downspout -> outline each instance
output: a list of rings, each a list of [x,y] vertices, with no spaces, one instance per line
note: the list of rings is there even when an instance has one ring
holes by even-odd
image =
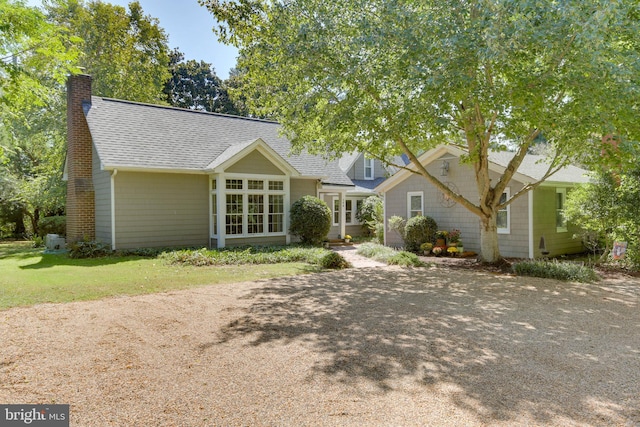
[[[115,212],[116,214],[115,207],[115,178],[119,170],[114,169],[111,174],[110,178],[111,182],[111,195],[110,193],[111,201],[111,246],[112,250],[116,251],[116,228],[115,230],[116,225]]]
[[[533,228],[534,224],[533,219],[533,199],[534,201],[533,192],[535,190],[530,190],[528,193],[528,232],[529,254],[529,258],[532,259],[534,258],[534,232]]]

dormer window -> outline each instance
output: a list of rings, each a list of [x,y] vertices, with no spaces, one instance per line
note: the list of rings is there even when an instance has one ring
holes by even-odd
[[[374,160],[366,157],[364,157],[364,179],[369,180],[373,180],[374,178]]]

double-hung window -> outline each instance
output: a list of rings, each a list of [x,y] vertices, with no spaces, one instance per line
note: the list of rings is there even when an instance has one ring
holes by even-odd
[[[373,180],[374,178],[374,159],[369,159],[371,158],[364,157],[364,179],[367,180]]]
[[[510,205],[507,205],[499,210],[497,213],[497,232],[501,234],[510,234]],[[502,194],[499,202],[500,204],[505,203],[509,199],[510,195],[510,189],[506,188]]]
[[[423,192],[422,191],[418,192],[407,192],[407,218],[411,218],[417,216],[423,215],[424,210],[423,201]]]
[[[556,232],[568,232],[567,223],[564,214],[565,205],[566,197],[566,188],[556,188]]]

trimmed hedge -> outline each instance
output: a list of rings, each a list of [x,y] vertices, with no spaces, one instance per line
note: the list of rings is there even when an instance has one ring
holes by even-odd
[[[292,205],[290,213],[290,218],[291,222],[289,231],[291,234],[300,238],[303,244],[316,245],[321,244],[329,232],[331,225],[331,212],[326,203],[318,198],[311,196],[304,196]]]

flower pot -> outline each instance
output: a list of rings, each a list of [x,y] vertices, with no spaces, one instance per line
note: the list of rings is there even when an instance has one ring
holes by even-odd
[[[446,242],[445,239],[440,238],[436,240],[436,247],[444,247],[446,246]]]

